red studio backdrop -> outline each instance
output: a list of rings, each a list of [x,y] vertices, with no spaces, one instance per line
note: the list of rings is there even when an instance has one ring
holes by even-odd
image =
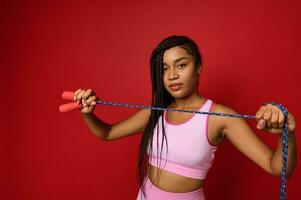
[[[79,111],[61,114],[57,108],[66,101],[61,98],[62,91],[92,88],[102,100],[142,105],[151,105],[151,86],[149,60],[151,52],[162,39],[173,34],[187,35],[198,43],[204,62],[203,69],[200,79],[200,93],[216,102],[229,106],[241,114],[255,114],[261,105],[269,100],[283,104],[299,123],[301,110],[298,104],[300,97],[300,53],[300,19],[301,7],[297,0],[286,1],[282,0],[272,1],[263,0],[229,1],[86,1],[1,1],[0,12],[1,30],[0,34],[1,54],[1,104],[1,163],[0,200],[44,200],[87,199],[91,200],[108,199],[135,199],[139,188],[136,177],[137,167],[136,157],[142,133],[107,143],[98,139],[88,129]],[[204,188],[205,194],[208,200],[230,200],[279,199],[280,179],[267,173],[237,150],[229,141],[225,140],[219,147],[212,167],[209,172]],[[98,105],[95,110],[96,116],[109,123],[114,123],[133,115],[139,109]],[[287,181],[287,200],[300,200],[300,168],[298,163],[293,175]],[[252,119],[245,119],[254,131],[266,144],[275,150],[278,140],[277,136],[256,129],[256,121]],[[297,124],[297,147],[301,145]]]

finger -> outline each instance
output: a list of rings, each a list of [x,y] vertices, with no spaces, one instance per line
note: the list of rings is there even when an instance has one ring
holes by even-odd
[[[83,95],[82,98],[85,102],[91,94],[92,93],[92,89],[87,89]]]
[[[96,96],[89,96],[89,97],[86,101],[87,104],[89,105],[91,102],[96,100]]]
[[[85,105],[89,106],[89,104],[87,104],[87,98],[88,100],[90,96],[91,97],[93,90],[91,89],[87,89],[85,93],[83,95],[82,100],[82,104]]]
[[[80,102],[82,101],[82,96],[84,95],[85,91],[86,90],[81,90],[77,96],[77,101]]]
[[[257,128],[259,129],[263,129],[265,127],[266,123],[267,122],[263,119],[260,119],[258,123],[257,124]]]
[[[271,124],[273,128],[278,128],[279,126],[279,110],[276,108],[275,107],[272,111]]]
[[[96,96],[89,96],[89,97],[86,101],[87,103],[91,103],[91,102],[96,100]]]
[[[279,114],[279,120],[278,118],[279,122],[279,128],[283,128],[284,126],[284,115],[281,111]]]
[[[257,122],[262,118],[263,118],[263,114],[266,109],[266,106],[261,106],[259,110],[258,110],[256,114],[256,118]]]
[[[271,127],[271,122],[270,121],[272,114],[272,110],[269,108],[267,108],[264,113],[263,116],[263,118],[266,122],[266,127],[269,128]]]
[[[80,88],[74,92],[74,95],[77,95],[81,90],[81,88]]]
[[[94,108],[96,104],[96,103],[97,102],[93,101],[88,105],[90,108]]]
[[[264,111],[263,115],[263,119],[266,121],[270,121],[272,113],[270,108],[268,108]]]
[[[74,102],[77,98],[78,93],[81,91],[81,88],[79,89],[74,92]]]

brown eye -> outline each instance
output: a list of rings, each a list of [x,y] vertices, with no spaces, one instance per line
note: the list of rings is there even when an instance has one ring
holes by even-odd
[[[183,64],[179,65],[180,67],[181,68],[186,66],[186,64]]]

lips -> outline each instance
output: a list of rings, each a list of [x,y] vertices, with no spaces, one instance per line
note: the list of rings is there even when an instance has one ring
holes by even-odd
[[[182,84],[183,83],[172,83],[174,84],[170,84],[169,87],[174,91],[176,91],[180,89]]]

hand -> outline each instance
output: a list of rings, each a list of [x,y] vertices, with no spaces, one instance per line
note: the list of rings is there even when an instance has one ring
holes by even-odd
[[[94,110],[96,105],[96,101],[100,100],[99,99],[96,95],[94,91],[91,89],[84,90],[80,89],[78,89],[74,94],[74,101],[77,101],[77,103],[82,104],[83,108],[81,109],[81,113],[84,114],[94,113],[93,112]]]
[[[276,106],[271,104],[268,104],[264,106],[259,107],[261,108],[256,112],[257,127],[258,129],[263,130],[268,132],[280,134],[283,133],[284,127],[284,115],[280,109]],[[296,125],[294,118],[292,114],[288,113],[287,124],[288,122],[288,129],[289,133],[295,131]]]

